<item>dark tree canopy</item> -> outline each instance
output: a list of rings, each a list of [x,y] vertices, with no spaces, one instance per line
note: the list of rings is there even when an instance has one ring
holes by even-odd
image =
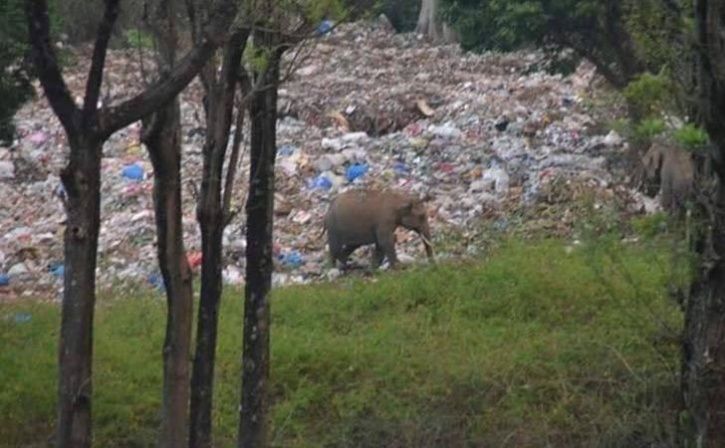
[[[442,0],[443,15],[458,30],[464,48],[474,50],[512,50],[529,46],[558,50],[564,48],[573,49],[579,57],[587,58],[596,65],[604,76],[616,86],[623,87],[639,73],[645,70],[657,71],[672,60],[671,47],[666,39],[679,32],[682,18],[680,8],[677,3],[664,0]]]

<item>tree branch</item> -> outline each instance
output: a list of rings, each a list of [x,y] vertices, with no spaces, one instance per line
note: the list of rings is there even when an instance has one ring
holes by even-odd
[[[230,212],[231,206],[231,201],[234,183],[238,169],[239,161],[244,157],[243,153],[240,157],[240,150],[243,138],[243,132],[244,120],[246,108],[241,101],[237,105],[237,114],[234,134],[230,157],[227,169],[223,194],[222,207],[222,213],[224,217],[223,221],[225,226],[231,222],[234,214]]]
[[[215,11],[203,34],[203,40],[199,43],[169,72],[168,76],[154,83],[141,93],[117,106],[101,109],[99,119],[99,130],[102,135],[109,135],[153,112],[173,99],[196,75],[214,53],[217,47],[227,40],[229,27],[235,19],[237,8],[236,0],[225,0]]]
[[[54,112],[70,137],[78,134],[80,112],[73,100],[69,90],[62,76],[55,52],[50,42],[50,30],[47,0],[25,0],[27,22],[32,54],[44,92]]]
[[[112,31],[119,14],[119,0],[105,0],[106,5],[104,15],[98,29],[92,57],[92,61],[86,85],[85,96],[83,110],[83,119],[85,123],[89,123],[93,118],[97,109],[97,103],[99,98],[108,46]]]

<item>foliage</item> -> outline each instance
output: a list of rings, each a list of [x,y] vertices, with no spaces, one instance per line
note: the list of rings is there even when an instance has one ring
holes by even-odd
[[[664,112],[669,110],[674,106],[672,93],[674,87],[670,79],[662,74],[643,73],[636,78],[625,87],[623,94],[635,117],[647,118],[660,116]]]
[[[673,134],[674,139],[685,148],[691,150],[697,150],[702,148],[709,143],[709,137],[706,131],[701,127],[694,124],[688,123],[676,130]]]
[[[134,48],[150,49],[154,47],[153,37],[148,33],[136,28],[132,28],[125,31],[125,39],[126,43],[129,47]]]
[[[634,125],[632,138],[636,141],[648,142],[653,138],[663,133],[668,129],[663,119],[657,118],[648,118]]]
[[[286,288],[274,292],[272,340],[273,446],[305,447],[456,446],[643,446],[671,435],[679,366],[677,336],[682,318],[664,290],[671,276],[669,243],[655,239],[637,246],[611,239],[586,242],[576,247],[555,240],[529,244],[506,241],[483,262],[438,266],[379,276],[374,283],[348,278],[334,284]],[[101,296],[95,325],[96,345],[94,388],[95,444],[106,447],[155,445],[160,403],[161,359],[157,349],[163,340],[165,303],[154,296],[114,298]],[[0,371],[5,387],[0,389],[0,439],[12,446],[43,445],[52,432],[58,314],[57,305],[25,301],[0,306]],[[237,428],[242,316],[239,291],[230,291],[222,304],[214,421],[218,446],[233,446]],[[13,318],[30,312],[31,321]]]
[[[14,129],[12,120],[16,110],[33,92],[30,82],[32,75],[27,59],[27,34],[23,0],[0,0],[0,68],[0,129],[0,141],[12,140]]]
[[[557,49],[572,48],[580,56],[592,61],[615,86],[622,87],[635,75],[644,69],[658,71],[676,58],[676,52],[667,40],[682,27],[680,16],[659,0],[467,0],[443,0],[443,14],[459,33],[464,48],[478,51],[487,50],[511,50],[529,46],[552,47],[551,55],[555,55]]]
[[[57,2],[56,13],[58,20],[54,32],[58,36],[63,36],[64,39],[73,44],[90,41],[94,39],[100,22],[103,15],[105,2],[101,1],[75,0],[54,0]],[[136,28],[141,25],[141,19],[144,9],[144,0],[123,0],[121,4],[119,18],[114,29],[114,38],[125,38],[124,30]]]

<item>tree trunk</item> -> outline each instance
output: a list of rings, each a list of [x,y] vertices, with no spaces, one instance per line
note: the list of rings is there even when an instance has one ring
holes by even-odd
[[[74,136],[70,141],[71,150],[68,165],[60,174],[67,197],[67,220],[64,240],[65,270],[61,328],[59,349],[58,418],[57,447],[62,448],[85,448],[91,445],[92,348],[95,295],[95,273],[97,258],[97,248],[100,220],[100,165],[102,146],[101,140],[86,134]]]
[[[421,0],[421,7],[416,28],[416,32],[425,36],[433,42],[449,43],[456,42],[457,38],[456,34],[446,23],[442,21],[439,15],[439,0]]]
[[[704,170],[707,179],[714,175],[714,188],[702,190],[697,209],[704,221],[695,245],[699,256],[699,270],[691,288],[686,309],[683,351],[683,397],[690,419],[683,436],[685,446],[712,448],[725,446],[725,257],[725,165],[725,131],[722,124],[725,119],[725,44],[721,37],[725,29],[725,0],[697,0],[696,7],[698,42],[700,111],[715,149],[712,158],[713,170]]]
[[[152,113],[172,100],[193,78],[227,36],[227,31],[236,16],[237,2],[230,0],[216,2],[203,38],[161,80],[137,95],[115,106],[98,108],[107,50],[114,24],[118,16],[120,0],[105,0],[105,12],[97,32],[82,108],[75,103],[64,79],[51,40],[47,0],[25,0],[27,25],[32,57],[43,89],[52,109],[64,128],[71,149],[68,164],[61,174],[67,197],[67,225],[65,237],[65,272],[59,352],[58,411],[57,447],[86,448],[91,444],[91,385],[93,325],[96,257],[100,219],[100,164],[103,143],[116,131]]]
[[[187,260],[183,240],[181,185],[181,123],[179,99],[175,98],[144,122],[144,142],[147,146],[154,169],[154,203],[157,234],[157,255],[166,291],[167,303],[166,335],[162,351],[163,363],[163,391],[159,447],[174,448],[186,445],[188,438],[190,353],[193,312],[193,290],[191,270]],[[175,1],[171,0],[159,0],[154,6],[151,23],[156,40],[159,78],[166,77],[176,62],[177,41]]]
[[[222,200],[223,168],[229,140],[238,75],[248,33],[240,32],[234,34],[225,48],[220,77],[215,79],[216,65],[208,67],[205,85],[208,99],[207,114],[207,137],[203,151],[204,158],[202,183],[197,213],[202,235],[202,272],[196,346],[191,387],[191,430],[189,446],[193,448],[207,448],[212,446],[212,426],[213,384],[219,308],[222,291],[223,251],[223,233],[228,221],[227,210]],[[237,112],[243,114],[243,109]]]
[[[164,368],[162,417],[160,437],[160,447],[179,447],[186,444],[188,428],[189,384],[189,365],[193,311],[193,294],[192,275],[186,256],[183,239],[180,165],[181,159],[179,104],[176,100],[155,114],[150,132],[144,140],[148,148],[154,169],[154,202],[158,244],[157,249],[158,259],[166,290],[167,302],[167,316],[166,335],[162,352]]]
[[[245,288],[242,391],[238,447],[243,448],[262,448],[268,446],[268,394],[270,339],[270,316],[269,297],[273,267],[272,248],[273,240],[274,176],[276,152],[277,97],[279,80],[279,61],[282,53],[275,50],[275,40],[271,33],[260,32],[254,37],[261,47],[273,49],[259,90],[254,93],[250,109],[251,129],[250,167],[248,200],[246,205],[247,221],[246,284]]]

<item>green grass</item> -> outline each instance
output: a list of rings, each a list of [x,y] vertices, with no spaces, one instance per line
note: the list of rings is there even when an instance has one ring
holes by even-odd
[[[672,275],[668,243],[629,245],[605,241],[571,248],[560,241],[504,244],[482,261],[422,268],[377,276],[374,281],[347,278],[333,284],[287,288],[276,291],[273,298],[272,357],[272,441],[277,447],[632,447],[640,440],[667,439],[671,434],[676,408],[680,313],[664,292]],[[145,447],[154,445],[160,400],[161,356],[165,303],[157,296],[99,300],[95,330],[94,395],[95,447]],[[0,306],[0,446],[43,446],[53,431],[58,310],[49,304],[25,303]],[[217,447],[233,446],[237,424],[242,318],[241,293],[228,292],[222,306],[214,422]],[[18,311],[33,314],[29,323],[14,322]]]

